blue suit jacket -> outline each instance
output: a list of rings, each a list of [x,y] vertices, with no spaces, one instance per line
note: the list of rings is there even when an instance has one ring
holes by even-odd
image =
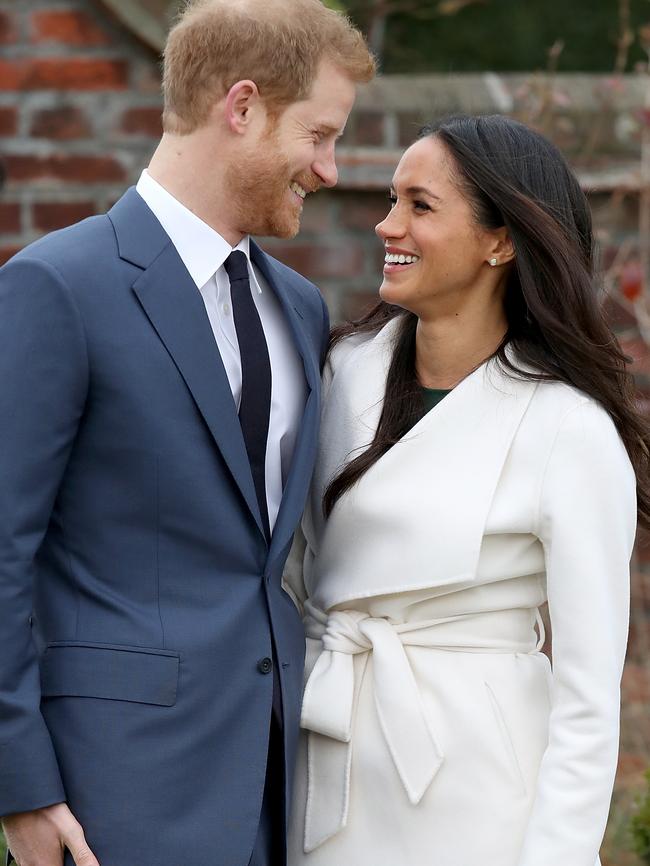
[[[33,243],[0,270],[0,809],[0,816],[68,800],[102,866],[246,866],[254,844],[263,792],[273,681],[262,661],[277,652],[282,690],[287,778],[292,779],[301,694],[304,640],[300,617],[281,585],[281,573],[305,500],[314,462],[319,412],[319,364],[327,340],[328,316],[319,291],[311,284],[252,245],[252,259],[279,298],[304,364],[309,394],[270,549],[265,540],[250,469],[229,384],[200,295],[166,233],[133,188],[110,211]]]

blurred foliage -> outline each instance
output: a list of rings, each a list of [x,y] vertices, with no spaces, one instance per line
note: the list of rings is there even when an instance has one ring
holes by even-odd
[[[650,864],[650,769],[645,775],[647,782],[647,788],[645,793],[637,805],[637,809],[631,819],[630,824],[630,830],[634,849],[644,864]]]
[[[473,0],[341,0],[341,4],[372,39],[375,33],[374,48],[381,57],[383,71],[387,73],[507,71],[529,71],[546,67],[548,50],[559,41],[565,43],[558,71],[610,72],[615,65],[620,29],[618,0]],[[650,20],[650,0],[629,0],[630,27],[635,31]],[[629,53],[629,70],[638,62],[647,59],[640,45],[634,44]]]

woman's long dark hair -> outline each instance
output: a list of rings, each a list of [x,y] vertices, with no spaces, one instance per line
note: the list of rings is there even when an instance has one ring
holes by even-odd
[[[556,147],[539,134],[520,123],[502,116],[457,116],[421,130],[420,137],[434,136],[443,143],[455,164],[457,183],[472,205],[477,224],[490,230],[506,225],[517,255],[510,271],[504,300],[509,331],[494,355],[505,370],[523,378],[566,382],[596,400],[610,415],[622,439],[636,473],[639,522],[650,529],[650,425],[636,406],[634,381],[627,369],[627,359],[606,321],[599,303],[594,267],[594,244],[590,208],[575,176]],[[416,315],[381,301],[364,317],[333,329],[330,348],[350,333],[376,332],[397,315],[402,318],[388,375],[383,410],[373,442],[366,451],[350,461],[331,482],[324,496],[325,513],[329,514],[338,498],[348,489],[409,430],[422,411],[422,398],[415,370]],[[520,370],[505,351],[509,343],[522,366],[540,371],[536,374]]]

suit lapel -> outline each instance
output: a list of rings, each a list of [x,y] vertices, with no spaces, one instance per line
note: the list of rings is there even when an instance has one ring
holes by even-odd
[[[303,310],[304,305],[301,293],[290,281],[291,272],[282,269],[251,240],[250,249],[252,261],[262,274],[279,300],[292,333],[293,338],[303,363],[308,388],[312,390],[320,384],[320,372],[318,366],[318,357],[309,344],[305,331],[304,317]]]
[[[269,567],[289,541],[302,512],[315,460],[319,416],[320,376],[317,351],[310,346],[305,329],[302,298],[299,289],[292,284],[290,273],[281,269],[251,241],[251,258],[275,293],[281,305],[303,364],[308,390],[307,398],[296,441],[291,465],[273,534],[268,563]]]
[[[144,270],[133,282],[133,290],[151,323],[169,353],[185,382],[262,534],[263,528],[246,450],[229,383],[201,296],[169,238],[137,192],[132,188],[108,214],[115,228],[120,256]]]

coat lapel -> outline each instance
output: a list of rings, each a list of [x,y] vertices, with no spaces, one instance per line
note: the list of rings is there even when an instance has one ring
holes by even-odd
[[[132,288],[151,323],[170,355],[184,380],[260,530],[264,534],[249,463],[229,383],[201,296],[169,238],[137,192],[131,188],[108,214],[115,228],[121,257],[142,269],[133,284]]]
[[[322,610],[354,598],[474,581],[489,510],[513,440],[537,385],[505,374],[492,360],[467,377],[369,470],[338,502],[326,524],[316,517],[319,554],[312,587],[306,587]],[[385,384],[397,324],[392,322],[378,336],[352,351],[334,377],[323,416],[316,497],[320,502],[327,482],[356,449],[366,447],[373,437],[382,409]],[[312,511],[319,507],[318,500],[312,503]]]
[[[315,460],[319,417],[320,379],[317,350],[310,346],[306,331],[303,310],[303,301],[299,288],[293,286],[290,273],[278,267],[271,258],[265,255],[255,243],[251,242],[251,259],[262,274],[279,300],[288,323],[297,349],[302,359],[308,389],[307,398],[296,441],[294,453],[274,531],[267,566],[271,567],[275,559],[282,551],[291,538],[302,512]]]

